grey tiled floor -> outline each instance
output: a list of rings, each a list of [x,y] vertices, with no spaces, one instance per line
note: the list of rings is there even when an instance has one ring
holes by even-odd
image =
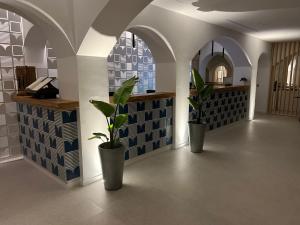
[[[291,118],[261,117],[252,122],[243,122],[216,130],[208,133],[205,147],[206,152],[202,154],[192,154],[185,148],[174,151],[165,152],[150,158],[145,159],[126,167],[124,180],[125,184],[122,190],[115,192],[104,192],[102,183],[98,182],[86,187],[69,190],[49,178],[26,162],[22,161],[0,165],[0,225],[95,225],[174,225],[300,225],[300,135],[300,123]]]

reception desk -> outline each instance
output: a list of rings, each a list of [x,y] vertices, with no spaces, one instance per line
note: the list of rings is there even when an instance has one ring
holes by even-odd
[[[66,183],[72,182],[80,177],[79,146],[80,148],[78,126],[78,110],[79,106],[78,102],[59,99],[36,99],[26,96],[14,96],[13,101],[17,102],[18,117],[20,132],[20,141],[22,150],[25,157],[51,173]],[[119,137],[126,147],[125,160],[133,159],[134,158],[167,146],[171,146],[173,142],[173,118],[174,93],[170,93],[160,92],[162,93],[141,94],[131,96],[128,102],[124,107],[120,107],[119,111],[128,114],[128,122],[119,130]]]
[[[247,118],[248,112],[249,86],[245,85],[225,86],[220,85],[218,86],[214,86],[214,91],[212,95],[205,101],[203,107],[202,118],[206,121],[208,130],[212,130],[233,123]],[[190,120],[196,120],[196,113],[190,105],[189,112],[189,116]],[[190,95],[196,98],[195,94],[196,94],[195,90],[191,89]]]
[[[79,148],[78,128],[77,117],[78,113],[77,110],[79,106],[78,102],[59,99],[36,99],[26,96],[13,96],[13,101],[17,102],[18,117],[20,132],[20,140],[21,146],[24,156],[50,172],[66,183],[72,182],[80,177]]]
[[[120,113],[128,113],[128,122],[121,130],[120,128],[119,136],[121,140],[126,147],[125,160],[133,159],[134,158],[167,146],[172,145],[173,141],[173,114],[175,97],[175,93],[157,92],[159,93],[143,94],[135,95],[131,96],[128,102],[124,107],[120,107]]]

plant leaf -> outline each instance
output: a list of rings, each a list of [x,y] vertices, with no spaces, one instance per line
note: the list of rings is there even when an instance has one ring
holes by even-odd
[[[204,87],[205,84],[201,76],[198,71],[199,70],[193,69],[192,72],[193,77],[193,81],[198,93],[200,93]]]
[[[110,117],[115,111],[115,106],[111,104],[101,101],[95,100],[90,100],[91,105],[92,104],[99,110],[107,117]]]
[[[188,97],[188,99],[190,103],[191,106],[196,110],[200,109],[199,108],[199,103],[192,98],[193,97]]]
[[[108,129],[109,132],[113,132],[112,131],[114,127],[114,125],[113,124],[109,124],[107,129]]]
[[[213,92],[213,87],[210,85],[208,85],[203,88],[203,89],[200,93],[200,95],[203,101],[207,99]]]
[[[113,97],[113,100],[114,104],[119,105],[117,104],[125,105],[127,102],[132,92],[134,87],[138,80],[138,78],[137,77],[133,77],[128,80],[124,81],[122,85],[115,93]]]
[[[128,115],[126,114],[119,114],[121,115],[117,115],[115,119],[114,127],[117,129],[123,126],[124,124],[125,123],[126,123],[128,119]]]
[[[106,139],[108,141],[109,140],[106,134],[102,133],[93,133],[94,136],[88,139],[90,140],[98,138],[96,139],[102,139],[102,137]]]

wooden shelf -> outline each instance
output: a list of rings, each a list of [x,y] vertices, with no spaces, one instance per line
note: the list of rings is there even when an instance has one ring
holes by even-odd
[[[249,85],[236,85],[230,86],[220,85],[216,85],[218,86],[213,86],[214,91],[215,93],[227,91],[238,91],[236,90],[243,91],[248,91],[250,87]],[[195,95],[196,93],[195,94],[195,89],[191,89],[190,91],[191,95]]]
[[[25,103],[27,104],[41,106],[47,108],[51,108],[61,110],[73,110],[79,107],[79,102],[75,101],[66,100],[62,99],[39,99],[33,98],[30,96],[14,96],[13,95],[12,100],[19,103]]]
[[[175,97],[175,93],[171,92],[155,92],[157,93],[141,94],[137,94],[133,95],[130,97],[128,102],[146,101],[153,100],[161,99],[166,98],[170,98]],[[110,97],[110,102],[112,102],[112,98],[114,97]]]

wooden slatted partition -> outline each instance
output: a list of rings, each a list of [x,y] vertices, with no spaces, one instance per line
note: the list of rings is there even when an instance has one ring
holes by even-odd
[[[296,116],[300,114],[299,105],[300,98],[300,93],[299,89],[300,85],[300,41],[291,42],[272,43],[272,59],[271,78],[270,91],[269,110],[272,114],[281,115],[292,116]]]

